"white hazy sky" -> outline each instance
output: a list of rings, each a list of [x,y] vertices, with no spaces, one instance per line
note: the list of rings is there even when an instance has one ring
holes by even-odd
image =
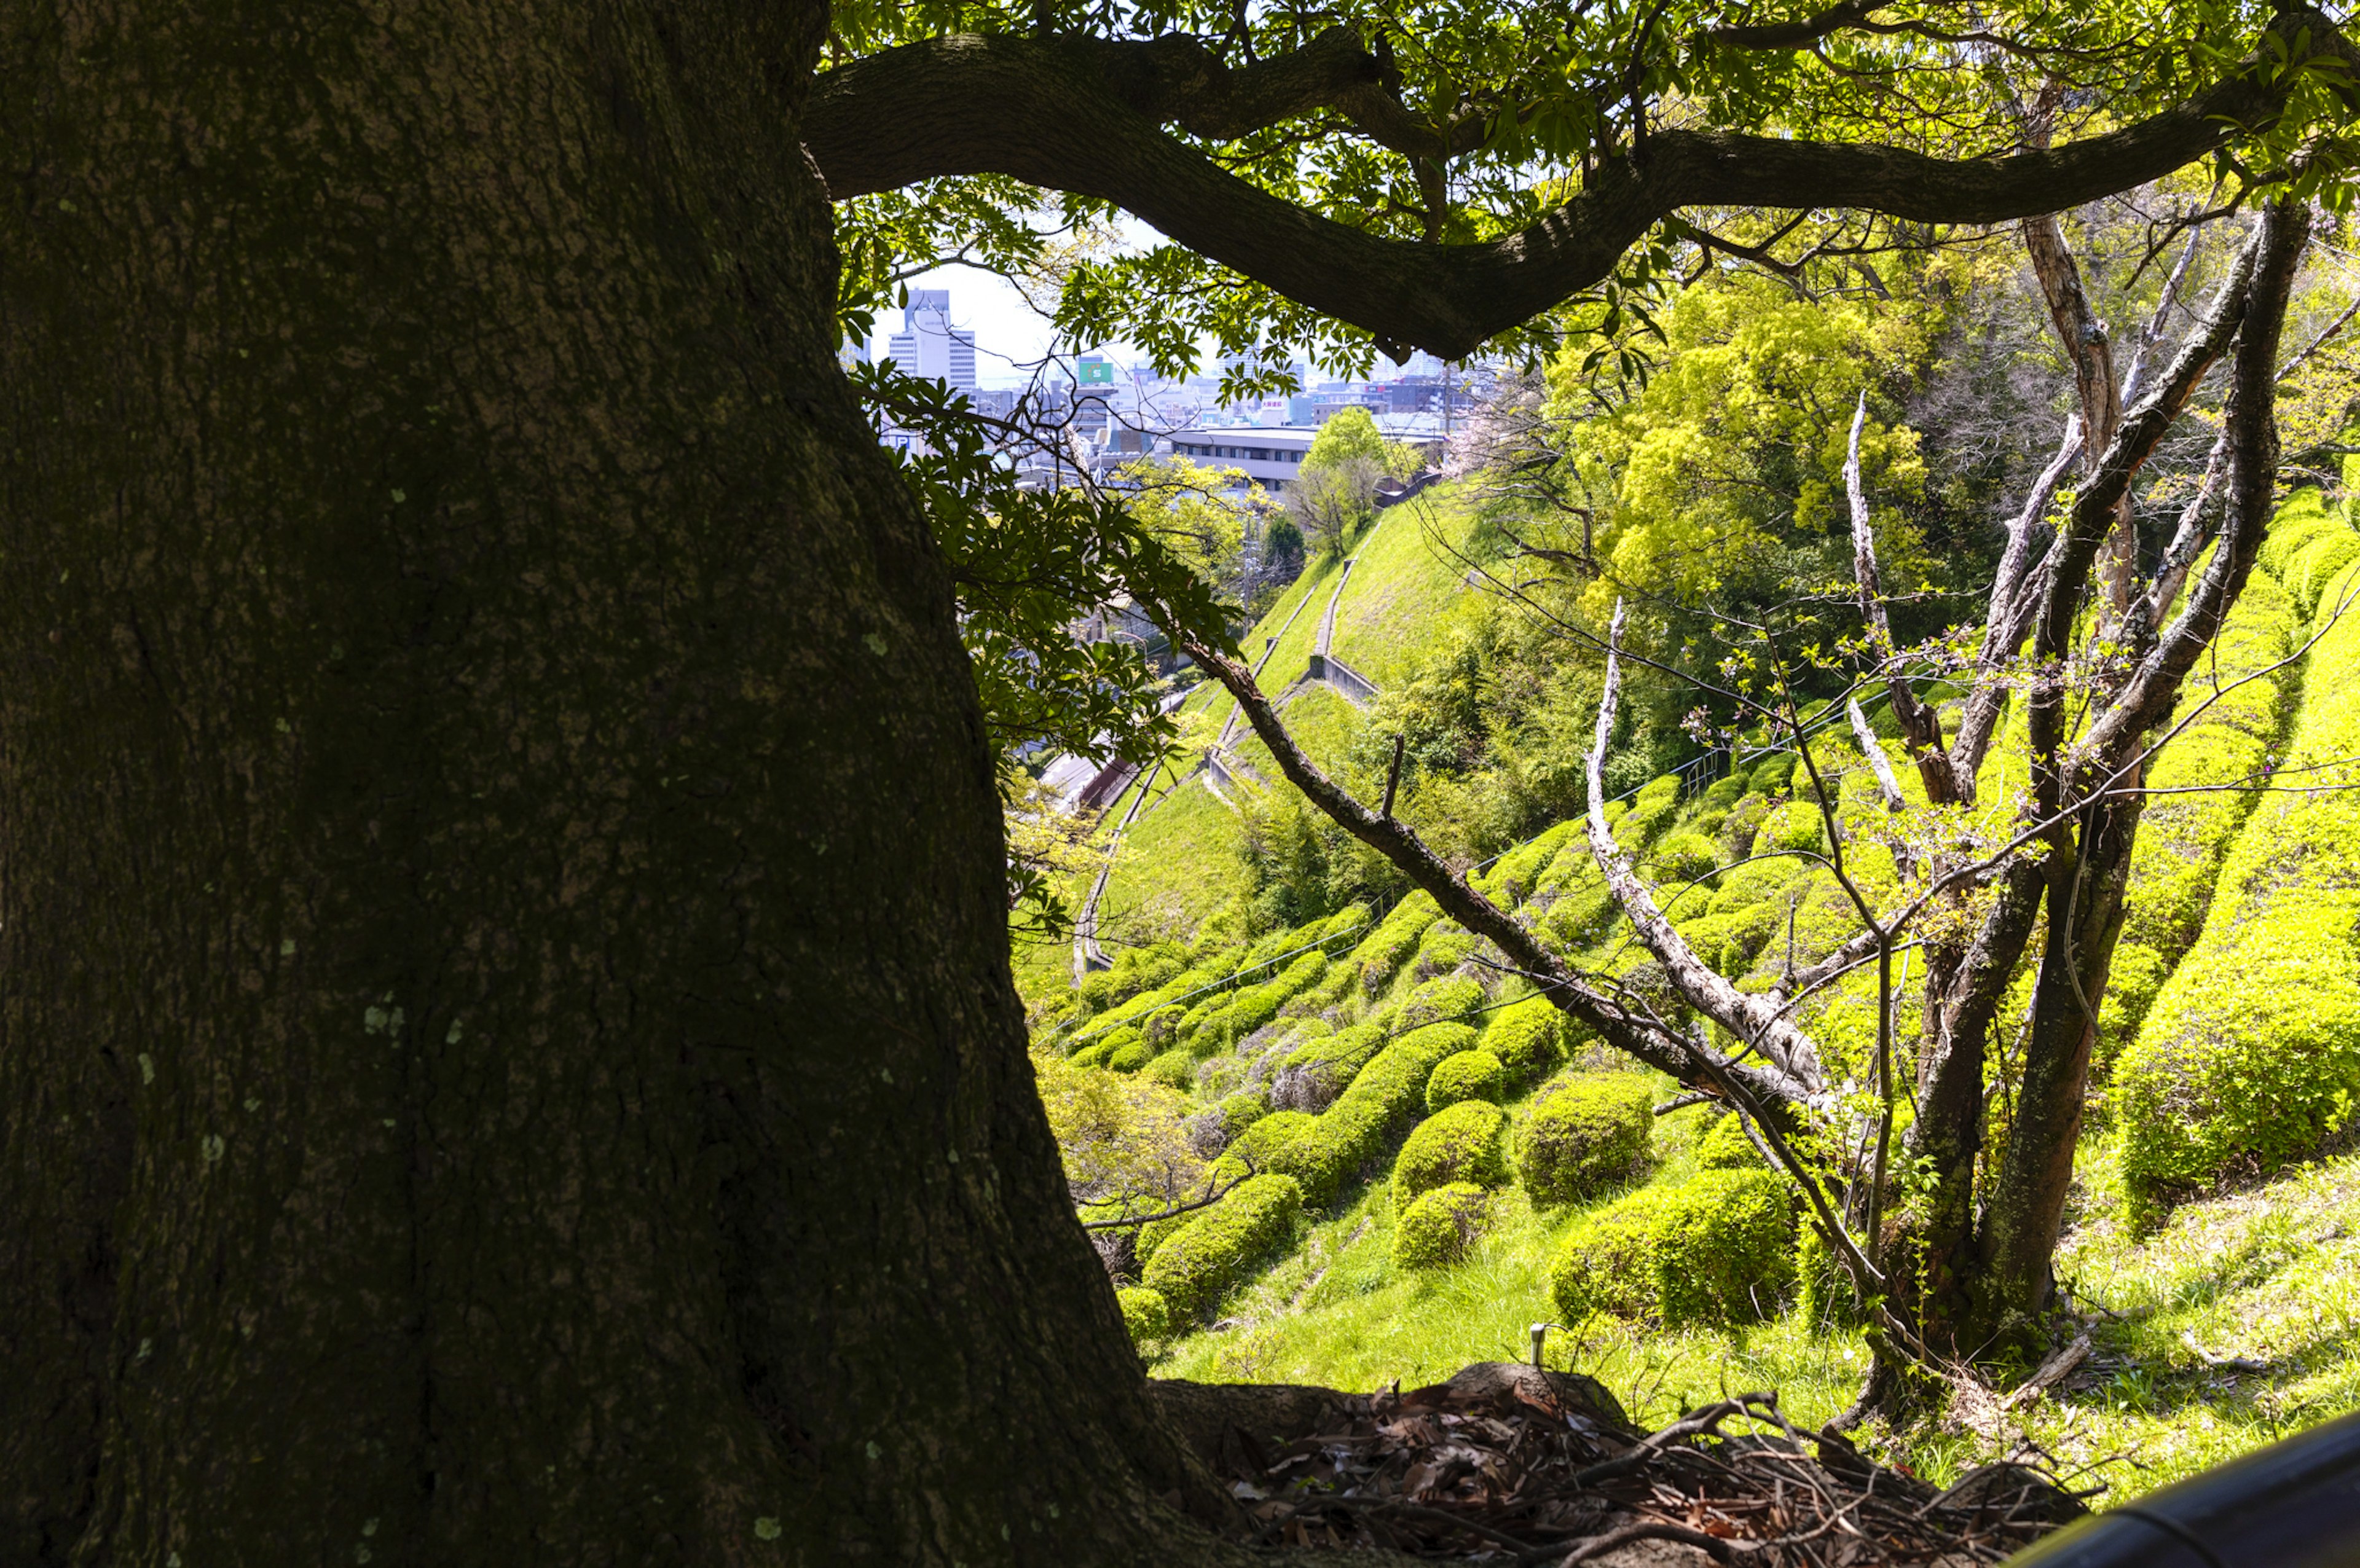
[[[975,332],[978,353],[978,377],[982,386],[1011,385],[1029,379],[1028,372],[1018,367],[1039,360],[1048,350],[1053,334],[1049,320],[1032,311],[1014,286],[998,275],[959,265],[934,268],[911,280],[911,289],[948,289],[953,325]],[[891,332],[900,330],[900,311],[890,306],[879,314],[879,330],[871,352],[881,353]],[[1124,362],[1137,356],[1129,344],[1111,344],[1103,351]]]

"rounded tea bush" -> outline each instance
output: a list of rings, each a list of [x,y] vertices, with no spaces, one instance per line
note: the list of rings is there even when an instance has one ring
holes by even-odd
[[[1551,1291],[1563,1322],[1575,1325],[1590,1312],[1603,1312],[1628,1318],[1653,1316],[1657,1301],[1653,1265],[1653,1233],[1667,1189],[1648,1186],[1633,1192],[1599,1211],[1575,1228],[1550,1265]]]
[[[1228,1095],[1219,1102],[1218,1107],[1221,1116],[1221,1129],[1226,1140],[1234,1141],[1264,1117],[1271,1108],[1261,1094],[1251,1091],[1240,1091]]]
[[[1111,1047],[1102,1064],[1111,1071],[1127,1073],[1139,1072],[1158,1057],[1155,1048],[1134,1032],[1131,1039],[1117,1047]]]
[[[1159,1291],[1142,1287],[1123,1287],[1117,1290],[1117,1301],[1131,1341],[1136,1346],[1166,1338],[1170,1330],[1170,1315],[1167,1301]]]
[[[1815,800],[1797,799],[1767,813],[1753,846],[1754,854],[1762,855],[1775,850],[1818,852],[1824,847],[1825,821]]]
[[[1404,1032],[1431,1023],[1455,1021],[1480,1007],[1485,1000],[1481,986],[1472,977],[1447,976],[1427,981],[1415,988],[1404,1001],[1394,1020],[1394,1029]]]
[[[1433,1188],[1454,1182],[1470,1182],[1487,1187],[1505,1184],[1510,1175],[1504,1145],[1505,1114],[1498,1107],[1483,1101],[1468,1099],[1431,1116],[1412,1133],[1395,1161],[1393,1193],[1397,1209]]]
[[[1667,886],[1677,887],[1710,877],[1720,863],[1718,847],[1713,840],[1695,832],[1671,834],[1657,846],[1651,858],[1651,870],[1655,880]]]
[[[1650,1158],[1654,1121],[1652,1097],[1645,1082],[1633,1073],[1594,1073],[1561,1079],[1543,1089],[1517,1140],[1516,1165],[1524,1185],[1535,1203],[1564,1203],[1582,1198],[1629,1176]]]
[[[1430,1113],[1437,1113],[1451,1105],[1468,1101],[1482,1101],[1496,1104],[1502,1096],[1505,1076],[1500,1058],[1480,1048],[1457,1053],[1437,1065],[1426,1088],[1426,1103]]]
[[[1451,1182],[1419,1195],[1397,1218],[1391,1253],[1395,1268],[1406,1270],[1426,1270],[1450,1267],[1463,1261],[1486,1227],[1489,1202],[1485,1189],[1469,1182]]]
[[[1793,1204],[1786,1181],[1767,1171],[1710,1170],[1672,1191],[1657,1215],[1653,1238],[1659,1315],[1667,1325],[1734,1323],[1764,1320],[1777,1313],[1794,1280]]]
[[[1563,1061],[1563,1014],[1545,997],[1536,995],[1495,1012],[1481,1038],[1481,1048],[1498,1059],[1511,1084],[1533,1082],[1552,1071]]]

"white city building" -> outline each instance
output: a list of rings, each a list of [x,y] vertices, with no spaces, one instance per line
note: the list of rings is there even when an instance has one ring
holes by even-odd
[[[1319,432],[1316,427],[1207,427],[1180,430],[1172,436],[1172,453],[1205,467],[1239,469],[1270,493],[1283,493],[1298,479],[1302,463]]]
[[[890,335],[888,355],[905,375],[946,381],[955,388],[973,392],[977,386],[975,334],[954,327],[949,319],[949,289],[912,289],[903,311],[903,331]]]

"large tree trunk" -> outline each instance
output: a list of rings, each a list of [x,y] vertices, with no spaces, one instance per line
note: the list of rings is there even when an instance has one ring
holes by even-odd
[[[1066,1212],[1004,958],[998,822],[978,714],[937,557],[836,373],[828,217],[792,118],[826,16],[823,4],[285,8],[12,5],[0,36],[0,147],[14,175],[0,223],[0,1563],[1059,1563],[1204,1559],[1221,1550],[1158,1499],[1212,1506],[1148,1399],[1102,1273]]]

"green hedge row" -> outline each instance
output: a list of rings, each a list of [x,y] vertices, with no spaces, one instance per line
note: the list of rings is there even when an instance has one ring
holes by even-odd
[[[1476,1031],[1463,1024],[1441,1023],[1416,1029],[1395,1039],[1369,1061],[1337,1101],[1319,1115],[1313,1125],[1272,1155],[1272,1168],[1296,1178],[1307,1203],[1325,1207],[1360,1171],[1381,1156],[1392,1138],[1404,1130],[1422,1108],[1426,1085],[1439,1062],[1472,1045]]]
[[[2235,836],[2197,944],[2162,986],[2136,1037],[2115,1065],[2113,1095],[2125,1208],[2135,1224],[2152,1220],[2159,1205],[2245,1170],[2261,1174],[2310,1155],[2351,1119],[2360,1075],[2360,795],[2333,789],[2267,794]],[[2360,612],[2329,628],[2311,653],[2301,709],[2287,757],[2290,771],[2360,756]],[[2354,768],[2342,765],[2291,777],[2320,786],[2349,786]],[[2327,606],[2360,584],[2360,565],[2348,566],[2321,594]]]
[[[1347,962],[1354,970],[1365,993],[1373,995],[1382,990],[1407,959],[1416,952],[1427,930],[1442,918],[1438,906],[1430,895],[1419,888],[1405,897],[1352,952]]]
[[[1386,1044],[1386,1032],[1374,1024],[1360,1024],[1328,1035],[1315,1037],[1295,1047],[1284,1059],[1271,1089],[1273,1104],[1287,1109],[1323,1110],[1339,1095],[1367,1062]]]
[[[1175,1323],[1185,1323],[1202,1318],[1219,1299],[1292,1237],[1303,1210],[1303,1192],[1295,1180],[1284,1175],[1268,1173],[1244,1182],[1161,1243],[1146,1268],[1142,1284],[1163,1296]]]

